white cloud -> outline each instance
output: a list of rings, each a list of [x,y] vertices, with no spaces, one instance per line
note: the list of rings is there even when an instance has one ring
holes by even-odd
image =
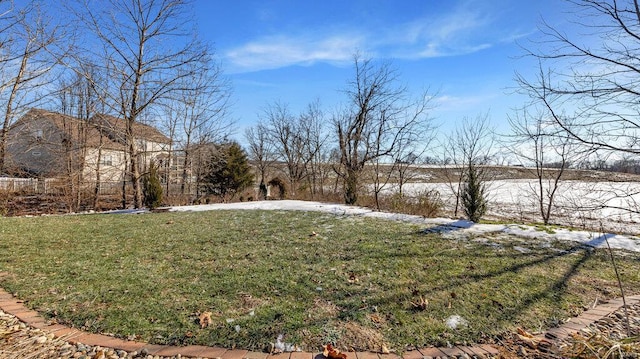
[[[364,28],[347,28],[341,31],[327,30],[339,27],[346,28],[340,24],[327,24],[327,29],[319,28],[311,29],[295,34],[279,34],[263,37],[224,52],[232,72],[246,72],[273,69],[294,65],[310,65],[320,62],[339,64],[349,63],[355,51],[374,53],[380,56],[404,59],[415,59],[464,55],[488,49],[496,43],[506,42],[522,36],[523,33],[509,32],[502,28],[495,32],[491,30],[497,19],[490,9],[485,9],[468,2],[459,5],[449,12],[383,28],[368,29]]]
[[[350,61],[355,50],[363,45],[362,37],[354,34],[339,34],[322,38],[309,35],[291,36],[282,35],[263,38],[230,50],[225,53],[228,62],[232,64],[232,71],[254,71],[279,68],[294,65],[309,65],[319,62],[341,63]]]
[[[399,25],[391,31],[386,41],[390,43],[403,44],[392,50],[394,57],[414,59],[462,55],[476,52],[492,47],[493,43],[500,42],[502,39],[495,39],[489,34],[491,26],[496,20],[493,16],[468,3],[464,3],[447,13],[425,17],[409,23]]]
[[[456,96],[444,95],[436,97],[435,99],[436,105],[437,103],[436,111],[457,110],[476,107],[483,104],[490,103],[490,100],[498,97],[494,94],[484,94],[486,95],[463,96]]]

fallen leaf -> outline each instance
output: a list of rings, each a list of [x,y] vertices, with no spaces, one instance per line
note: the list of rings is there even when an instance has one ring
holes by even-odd
[[[519,334],[517,334],[518,338],[523,342],[533,349],[537,349],[539,340],[534,338],[527,337]]]
[[[206,327],[212,323],[212,321],[211,316],[212,312],[203,312],[199,317],[199,321],[202,329],[206,328]]]
[[[328,343],[327,345],[323,346],[323,354],[326,358],[331,359],[346,359],[347,355],[332,347],[332,345]]]
[[[421,294],[416,302],[411,302],[411,303],[415,309],[421,310],[425,310],[428,304],[429,303],[427,299],[425,299]]]
[[[517,330],[518,334],[525,337],[531,338],[535,337],[530,333],[528,332],[523,329],[518,327]]]

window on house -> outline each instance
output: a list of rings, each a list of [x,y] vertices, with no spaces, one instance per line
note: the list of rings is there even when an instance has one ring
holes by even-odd
[[[108,166],[112,166],[113,164],[113,160],[111,155],[103,155],[101,161],[101,165]]]

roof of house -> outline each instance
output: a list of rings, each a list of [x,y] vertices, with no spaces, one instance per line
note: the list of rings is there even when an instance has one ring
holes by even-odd
[[[26,114],[13,124],[13,126],[26,125],[30,122],[36,119],[44,119],[71,137],[74,142],[81,144],[84,140],[87,147],[100,147],[108,149],[120,150],[124,150],[124,145],[112,140],[105,136],[101,136],[101,134],[97,127],[91,125],[87,122],[74,117],[62,114],[41,109],[30,109]],[[83,129],[85,137],[83,140],[81,136]]]
[[[126,122],[123,120],[110,115],[102,114],[96,115],[88,121],[81,120],[75,117],[41,109],[32,108],[12,126],[15,126],[27,124],[34,119],[44,119],[48,121],[71,136],[74,141],[80,142],[80,129],[83,128],[86,132],[86,145],[90,147],[99,147],[122,150],[125,142]],[[169,143],[170,139],[154,127],[144,124],[135,122],[133,129],[135,138],[160,143]],[[81,124],[91,124],[82,128]],[[101,132],[108,136],[100,136]]]
[[[126,121],[123,120],[110,115],[102,114],[97,114],[90,120],[103,130],[108,132],[113,139],[120,142],[124,142],[126,130]],[[170,139],[155,128],[151,126],[138,122],[135,122],[133,126],[134,137],[138,139],[143,139],[159,143],[170,143]]]

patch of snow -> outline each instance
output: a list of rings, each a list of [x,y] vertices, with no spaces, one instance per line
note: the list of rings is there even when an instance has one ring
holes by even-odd
[[[458,315],[452,315],[446,319],[445,325],[449,328],[454,330],[458,328],[460,325],[460,327],[464,327],[468,326],[468,321],[462,317]]]
[[[590,231],[578,231],[559,228],[554,229],[554,233],[541,232],[532,226],[509,224],[478,224],[465,220],[441,218],[425,218],[421,216],[381,212],[377,212],[367,208],[337,204],[333,204],[310,201],[288,200],[279,201],[262,201],[184,206],[172,207],[168,210],[176,212],[195,211],[230,210],[288,210],[322,212],[349,218],[355,218],[366,217],[405,222],[430,226],[424,231],[453,232],[468,233],[478,235],[489,233],[503,233],[525,238],[536,239],[546,242],[552,240],[571,241],[598,248],[606,248],[608,242],[612,248],[640,252],[640,242],[636,236],[622,235],[607,233],[603,234]]]
[[[296,345],[291,343],[287,343],[283,341],[284,337],[282,334],[279,334],[277,338],[275,343],[273,343],[274,351],[274,353],[291,352],[297,352],[302,350]]]

